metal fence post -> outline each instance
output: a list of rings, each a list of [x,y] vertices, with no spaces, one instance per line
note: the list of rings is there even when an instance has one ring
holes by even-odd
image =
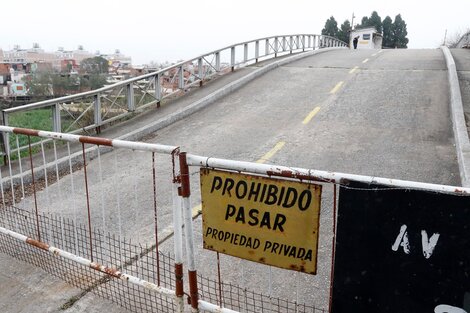
[[[290,54],[292,54],[293,50],[293,38],[294,37],[290,36]]]
[[[304,34],[302,37],[302,48],[304,52],[306,47],[305,45],[306,41],[305,39],[306,39],[305,35]]]
[[[127,85],[127,101],[128,111],[131,112],[135,111],[135,104],[134,93],[133,84],[132,82]]]
[[[190,203],[190,176],[185,152],[179,153],[179,161],[181,182],[180,195],[182,198],[182,204],[184,223],[184,227],[186,243],[186,250],[188,266],[188,279],[190,291],[190,300],[193,313],[194,312],[198,312],[198,297],[197,274],[195,263],[194,249],[193,232],[192,215]]]
[[[198,60],[198,76],[200,80],[199,85],[202,86],[203,84],[204,76],[205,76],[203,64],[203,60],[204,59],[200,58]]]
[[[10,153],[9,134],[9,132],[3,132],[3,136],[4,154],[5,152],[4,160],[4,164],[8,164]],[[3,125],[8,126],[8,114],[4,111],[2,111],[2,119]]]
[[[154,82],[155,88],[155,97],[157,101],[157,108],[159,108],[161,103],[162,96],[161,83],[161,74],[157,74],[155,77],[155,84]]]
[[[95,95],[94,96],[94,121],[96,133],[99,134],[101,133],[102,113],[101,115],[101,103],[100,96],[101,95],[97,94]],[[56,132],[60,132],[59,130]]]
[[[265,44],[265,56],[269,55],[269,49],[270,51],[269,47],[270,45],[269,43],[269,39],[266,39]]]
[[[274,40],[274,52],[275,58],[277,57],[278,47],[278,37],[275,37]]]
[[[255,60],[256,64],[258,62],[259,54],[259,41],[256,41],[255,44]]]
[[[284,53],[287,49],[286,38],[284,35],[282,38],[282,47]]]
[[[174,166],[173,179],[173,216],[174,246],[175,262],[174,266],[175,274],[175,283],[176,305],[178,313],[184,313],[184,296],[183,273],[183,234],[182,236],[183,221],[181,207],[181,199],[179,195],[181,178],[179,166]],[[177,150],[172,153],[173,164],[179,162],[179,151]]]
[[[235,47],[233,47],[235,46],[231,47],[231,71],[234,71],[235,63]]]
[[[220,70],[220,52],[216,52],[215,55],[215,63],[216,61],[215,68],[218,73]]]
[[[61,122],[60,107],[59,103],[57,103],[51,107],[52,111],[52,123],[53,123],[52,127],[52,131],[55,132],[61,132]]]
[[[183,90],[184,88],[184,70],[183,66],[180,66],[178,69],[178,88]]]
[[[245,64],[248,60],[248,45],[246,42],[244,45],[244,62]]]

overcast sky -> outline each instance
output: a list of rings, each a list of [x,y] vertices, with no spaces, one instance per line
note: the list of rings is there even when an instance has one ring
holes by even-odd
[[[23,48],[30,48],[35,41],[46,51],[55,51],[59,46],[71,51],[81,45],[90,52],[112,53],[117,47],[124,54],[132,57],[134,65],[154,61],[161,62],[192,58],[204,53],[236,43],[267,36],[304,33],[319,34],[328,18],[333,15],[340,25],[346,19],[350,20],[354,11],[357,22],[375,10],[383,19],[388,15],[393,19],[399,13],[407,24],[409,48],[437,48],[443,41],[446,29],[451,37],[470,28],[470,0],[426,1],[400,0],[389,1],[365,0],[338,0],[334,1],[290,0],[286,1],[266,0],[152,0],[83,0],[79,1],[61,0],[1,0],[2,28],[0,39],[0,48],[7,50],[18,44]]]

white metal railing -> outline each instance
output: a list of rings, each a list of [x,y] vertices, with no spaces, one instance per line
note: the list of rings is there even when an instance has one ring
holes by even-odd
[[[246,65],[292,53],[329,47],[345,47],[347,44],[335,38],[323,35],[305,34],[281,35],[261,38],[232,45],[175,64],[161,70],[133,78],[94,90],[73,95],[47,100],[12,108],[4,109],[2,113],[3,126],[27,127],[29,126],[16,124],[11,122],[12,116],[33,110],[45,110],[51,122],[45,129],[56,132],[69,133],[77,133],[95,129],[98,134],[102,126],[127,117],[150,106],[155,105],[159,106],[162,100],[194,86],[201,86],[203,82]],[[4,139],[4,149],[3,153],[9,155],[17,149],[26,149],[24,145],[10,144],[8,134]]]

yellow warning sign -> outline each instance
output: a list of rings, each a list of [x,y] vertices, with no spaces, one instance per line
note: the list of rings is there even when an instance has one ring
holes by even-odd
[[[203,234],[204,248],[265,264],[312,274],[316,274],[319,221],[321,193],[321,186],[309,183],[304,183],[202,168],[201,173],[201,190],[203,225]]]

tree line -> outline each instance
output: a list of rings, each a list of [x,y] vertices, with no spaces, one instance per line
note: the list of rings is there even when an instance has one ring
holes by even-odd
[[[364,16],[361,21],[361,23],[355,25],[355,29],[370,27],[375,27],[378,33],[382,33],[383,37],[382,46],[385,48],[406,48],[409,41],[407,37],[407,27],[406,22],[402,19],[401,14],[396,15],[394,21],[392,21],[391,17],[387,16],[383,21],[376,11],[373,11],[370,17]],[[338,29],[338,23],[332,15],[326,22],[324,27],[322,30],[322,35],[326,35],[337,38],[349,44],[349,37],[352,29],[350,20],[345,20]]]

